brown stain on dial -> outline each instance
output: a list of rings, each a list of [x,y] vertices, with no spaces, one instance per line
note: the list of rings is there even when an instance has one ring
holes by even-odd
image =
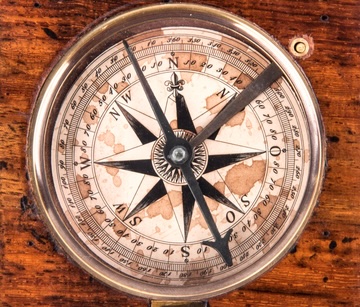
[[[214,211],[218,209],[220,203],[212,199],[205,196],[205,199],[208,206],[210,210],[210,211]],[[225,192],[225,183],[223,182],[216,182],[214,185],[214,186],[220,193],[224,194]]]
[[[119,177],[121,176],[114,176],[113,178],[113,182],[114,186],[119,187],[121,186],[122,182],[121,178]]]
[[[153,218],[157,216],[161,215],[163,219],[170,220],[173,216],[173,208],[178,206],[182,204],[182,193],[179,191],[169,191],[167,195],[164,196],[160,199],[149,206],[146,212],[149,218]]]
[[[270,86],[272,89],[280,89],[281,87],[281,83],[284,81],[281,79],[279,79]]]
[[[220,99],[217,94],[218,93],[215,93],[210,96],[206,98],[206,109],[212,114],[218,114],[224,106],[225,104],[223,101],[222,103]]]
[[[235,87],[239,89],[243,89],[247,87],[252,81],[253,79],[247,75],[245,74],[241,74],[237,79],[234,84]]]
[[[139,249],[135,251],[138,255],[143,256],[144,256],[144,251],[141,249]]]
[[[230,84],[234,82],[236,82],[236,80],[238,80],[240,73],[241,73],[239,69],[229,64],[226,64],[223,69],[223,72],[227,72],[226,74],[222,74],[222,78],[223,78]]]
[[[89,181],[85,180],[84,179],[81,175],[77,174],[76,177],[77,183],[82,199],[87,199],[85,198],[89,197],[89,191],[91,190],[91,186]]]
[[[174,67],[174,65],[177,69],[182,70],[189,70],[197,72],[201,72],[204,68],[207,62],[207,55],[197,53],[183,52],[177,52],[174,54],[169,54],[167,58],[169,59],[169,68]]]
[[[311,154],[310,150],[306,149],[305,149],[303,154],[304,156],[304,161],[305,163],[309,163],[310,162]]]
[[[101,209],[95,208],[91,208],[90,211],[90,213],[97,223],[100,225],[105,221],[106,217],[106,216],[105,212]]]
[[[121,82],[118,82],[114,84],[115,90],[118,93],[122,92],[125,89],[129,86],[129,83],[120,81]]]
[[[106,82],[98,91],[100,94],[104,94],[108,92],[110,84],[109,86],[109,83]]]
[[[266,219],[269,215],[275,203],[276,203],[277,197],[273,195],[269,195],[269,198],[261,201],[251,210],[258,214],[263,218]],[[255,225],[256,223],[258,227],[259,226],[261,225],[263,221],[259,219],[255,221]]]
[[[198,225],[202,228],[204,229],[208,229],[209,228],[207,223],[204,218],[199,208],[197,207],[194,208],[193,218],[191,222],[190,231],[196,226]],[[216,224],[216,216],[213,216],[213,218]],[[209,200],[208,198],[207,198],[206,199],[207,204]]]
[[[190,70],[200,72],[203,70],[203,66],[207,63],[207,56],[203,54],[193,53],[191,56]]]
[[[182,192],[173,190],[168,193],[168,196],[170,200],[172,207],[176,207],[182,204],[183,199],[182,196]]]
[[[204,128],[201,126],[197,126],[195,129],[198,135]]]
[[[168,61],[169,68],[171,68],[177,65],[177,68],[181,70],[188,69],[189,69],[191,60],[191,54],[188,52],[176,52],[173,56],[169,54],[168,56],[169,62]]]
[[[185,81],[185,84],[188,84],[193,82],[192,79],[195,73],[194,72],[184,71],[180,71],[178,72],[181,80]]]
[[[94,125],[98,123],[98,117],[95,115],[99,113],[98,112],[96,106],[92,105],[89,105],[86,109],[85,113],[84,111],[83,119],[85,123],[90,125]]]
[[[215,183],[214,186],[217,190],[223,194],[225,193],[225,183],[221,181],[219,181]]]
[[[105,166],[106,171],[109,175],[114,176],[116,176],[118,173],[119,171],[120,170],[114,167]]]
[[[102,133],[98,136],[98,140],[105,143],[106,146],[113,147],[114,154],[115,153],[119,153],[124,151],[124,146],[121,144],[115,144],[115,135],[111,132],[108,129],[106,132]],[[122,181],[119,175],[118,177],[119,169],[112,167],[105,167],[107,173],[112,176],[114,186],[119,187],[121,186],[122,182]]]
[[[228,184],[232,191],[234,193],[238,195],[243,195],[249,193],[252,187],[258,182],[262,181],[265,175],[265,167],[266,165],[264,161],[253,161],[251,166],[246,165],[242,163],[234,166],[229,170],[226,176],[225,180]]]
[[[168,195],[166,195],[160,199],[149,206],[146,212],[147,212],[149,218],[153,218],[157,216],[161,215],[163,219],[168,220],[170,220],[173,216],[173,209],[169,201]]]
[[[113,148],[114,153],[120,153],[125,151],[125,146],[119,143],[114,145],[114,150]]]
[[[177,120],[172,120],[170,123],[171,128],[173,129],[177,129],[178,127],[178,125]]]
[[[219,205],[219,202],[216,201],[210,198],[206,197],[205,197],[208,208],[209,206],[210,211],[214,211],[218,209]]]
[[[245,117],[246,113],[245,112],[245,110],[234,115],[226,124],[226,126],[234,127],[235,126],[239,126],[243,124]]]
[[[115,219],[114,222],[114,226],[112,228],[114,232],[118,237],[122,237],[125,232],[127,229],[127,227],[119,221]]]
[[[300,149],[301,148],[300,141],[301,140],[296,139],[295,138],[293,142],[294,146],[294,149]]]
[[[106,166],[105,168],[107,173],[111,176],[112,176],[112,178],[114,186],[119,187],[121,186],[122,182],[121,178],[118,175],[119,171],[120,170],[114,167],[110,167]]]
[[[106,132],[102,133],[98,136],[98,140],[104,142],[105,144],[106,145],[111,147],[114,146],[115,142],[115,135],[111,132],[108,129]]]

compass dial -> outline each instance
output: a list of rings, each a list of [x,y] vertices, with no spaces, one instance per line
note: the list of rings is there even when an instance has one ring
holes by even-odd
[[[133,294],[147,297],[204,298],[226,291],[250,281],[284,255],[296,240],[315,204],[323,172],[321,128],[315,99],[299,69],[269,37],[251,24],[221,11],[197,6],[167,5],[145,8],[115,17],[97,27],[77,42],[55,67],[41,91],[34,113],[30,135],[30,157],[34,181],[40,184],[37,195],[51,229],[66,251],[85,269],[110,285]],[[217,22],[209,22],[207,13],[211,13]]]

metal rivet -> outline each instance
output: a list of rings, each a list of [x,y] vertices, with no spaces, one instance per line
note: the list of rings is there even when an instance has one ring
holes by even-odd
[[[306,45],[302,42],[297,42],[299,43],[296,43],[294,47],[296,52],[300,53],[304,53],[306,49]]]
[[[302,36],[297,36],[290,40],[289,46],[289,50],[292,55],[296,58],[299,58],[304,59],[308,57],[312,54],[314,47],[313,41],[311,36],[304,35]]]

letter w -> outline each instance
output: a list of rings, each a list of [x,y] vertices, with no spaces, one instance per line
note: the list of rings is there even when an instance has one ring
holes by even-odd
[[[124,100],[127,104],[130,100],[131,102],[131,94],[130,90],[128,91],[123,95],[121,96]]]

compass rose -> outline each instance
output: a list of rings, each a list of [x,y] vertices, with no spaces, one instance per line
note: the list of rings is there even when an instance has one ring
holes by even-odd
[[[138,138],[142,145],[136,148],[137,155],[134,152],[134,159],[121,160],[121,154],[117,155],[115,161],[109,161],[101,160],[94,163],[100,165],[142,174],[148,176],[157,177],[158,179],[145,196],[126,214],[124,220],[127,220],[168,194],[164,183],[176,185],[181,185],[183,205],[184,242],[187,241],[195,203],[195,199],[187,184],[182,171],[179,167],[172,165],[164,152],[165,142],[165,138],[163,134],[158,137],[147,128],[145,123],[142,123],[134,116],[119,104],[119,108]],[[244,215],[240,207],[234,203],[205,179],[203,175],[257,156],[265,152],[252,150],[248,152],[215,154],[208,150],[205,142],[210,142],[215,143],[210,147],[223,146],[222,142],[216,140],[218,134],[220,129],[218,129],[208,137],[207,140],[195,146],[191,164],[192,169],[203,195]],[[177,138],[181,138],[190,142],[197,134],[192,117],[186,102],[184,96],[179,93],[183,88],[185,82],[174,72],[171,80],[165,82],[165,86],[171,91],[176,104],[177,128],[173,130]],[[150,143],[153,143],[150,158],[139,159],[140,155],[149,157],[148,149]]]

